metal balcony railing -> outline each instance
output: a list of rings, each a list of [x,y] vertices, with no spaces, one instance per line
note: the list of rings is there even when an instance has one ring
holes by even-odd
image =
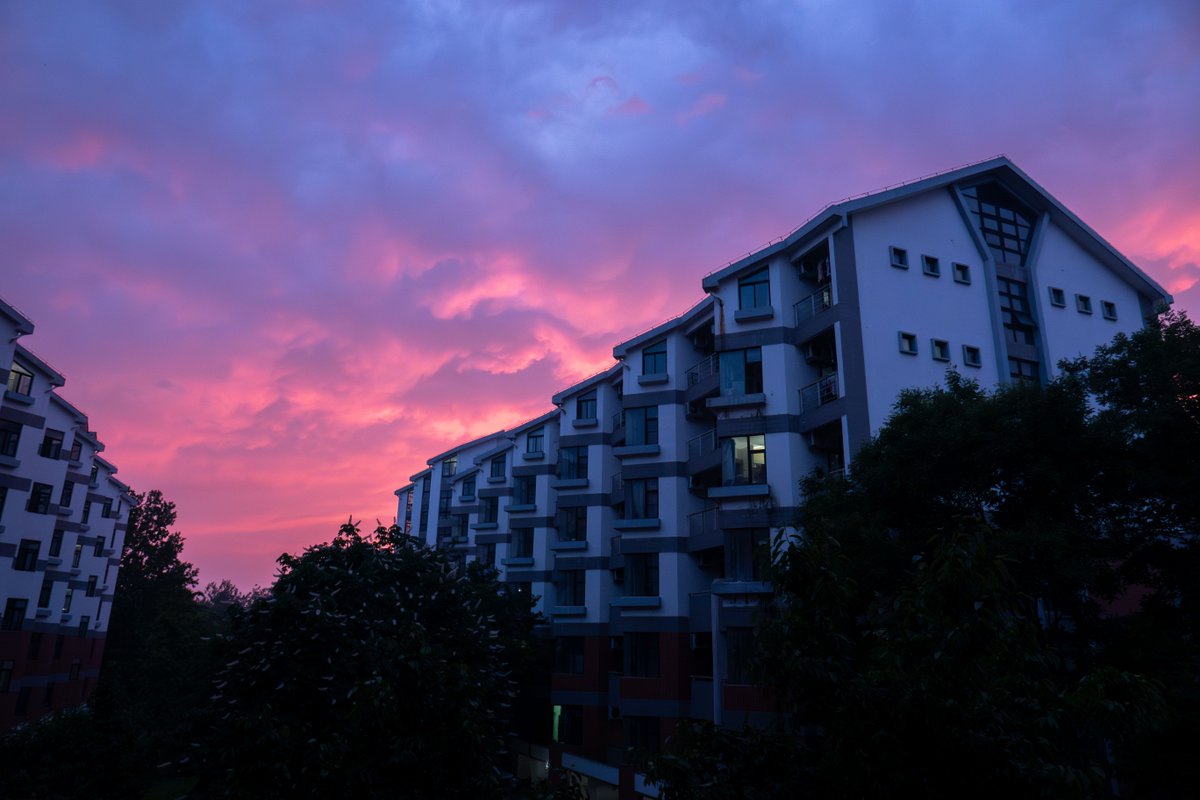
[[[718,443],[715,427],[690,439],[687,444],[688,450],[688,460],[695,459],[717,449]]]
[[[837,377],[836,373],[824,377],[800,389],[800,413],[806,413],[837,399],[839,395]]]
[[[689,515],[689,535],[692,537],[698,537],[717,531],[718,508],[710,508],[702,511],[693,513]]]
[[[702,360],[687,370],[687,385],[689,388],[702,382],[716,373],[718,369],[718,363],[717,354],[713,353]]]
[[[795,325],[798,325],[815,316],[819,313],[832,307],[832,292],[830,284],[822,286],[814,293],[794,304]]]

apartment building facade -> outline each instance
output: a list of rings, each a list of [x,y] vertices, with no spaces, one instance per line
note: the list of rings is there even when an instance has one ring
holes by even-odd
[[[772,701],[747,678],[756,611],[772,591],[761,574],[769,541],[798,529],[802,479],[815,471],[837,473],[852,466],[854,453],[885,423],[900,390],[940,384],[949,368],[984,385],[1054,378],[1059,360],[1090,352],[1119,332],[1132,333],[1171,298],[1166,292],[1003,156],[831,206],[786,237],[701,279],[705,296],[685,313],[614,347],[615,366],[553,396],[554,410],[509,432],[502,431],[437,456],[398,493],[401,518],[420,521],[410,529],[431,544],[442,544],[443,512],[429,506],[443,486],[486,474],[497,500],[446,504],[453,547],[499,568],[503,579],[536,597],[556,647],[546,739],[525,744],[521,762],[526,775],[561,766],[583,776],[591,798],[655,796],[629,759],[630,750],[657,751],[679,720],[697,718],[733,726],[769,720]]]
[[[0,299],[0,367],[6,386],[0,405],[0,633],[0,731],[33,720],[55,710],[87,701],[96,686],[116,584],[129,507],[133,501],[130,489],[115,477],[116,467],[99,455],[105,448],[90,427],[86,416],[56,392],[66,382],[61,374],[18,341],[34,331],[32,321]]]

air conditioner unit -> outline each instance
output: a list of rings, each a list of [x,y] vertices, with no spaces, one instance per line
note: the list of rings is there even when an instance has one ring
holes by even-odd
[[[807,363],[812,364],[817,361],[821,360],[821,354],[819,348],[814,343],[810,343],[804,346],[804,356]]]

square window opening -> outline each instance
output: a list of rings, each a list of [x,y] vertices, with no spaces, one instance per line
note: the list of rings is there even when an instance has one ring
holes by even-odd
[[[889,247],[890,255],[890,262],[893,267],[908,270],[908,259],[907,250],[894,246]]]
[[[916,355],[918,351],[917,346],[917,338],[916,334],[905,332],[899,332],[899,349],[901,353],[909,355]]]
[[[952,268],[955,282],[969,285],[971,282],[970,266],[962,263],[954,263]]]
[[[939,259],[935,257],[927,255],[922,255],[922,264],[924,274],[934,277],[940,277],[941,272]]]

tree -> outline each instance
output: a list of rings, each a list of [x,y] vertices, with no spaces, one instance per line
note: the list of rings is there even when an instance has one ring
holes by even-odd
[[[216,796],[493,797],[500,787],[501,759],[518,672],[529,654],[532,624],[530,601],[504,591],[493,570],[474,564],[460,566],[445,551],[430,549],[393,526],[363,537],[354,523],[346,523],[331,543],[310,547],[301,555],[280,557],[281,573],[268,596],[254,600],[242,614],[235,611],[226,667],[219,675],[211,710],[215,736],[208,744],[207,780],[202,790]]]

